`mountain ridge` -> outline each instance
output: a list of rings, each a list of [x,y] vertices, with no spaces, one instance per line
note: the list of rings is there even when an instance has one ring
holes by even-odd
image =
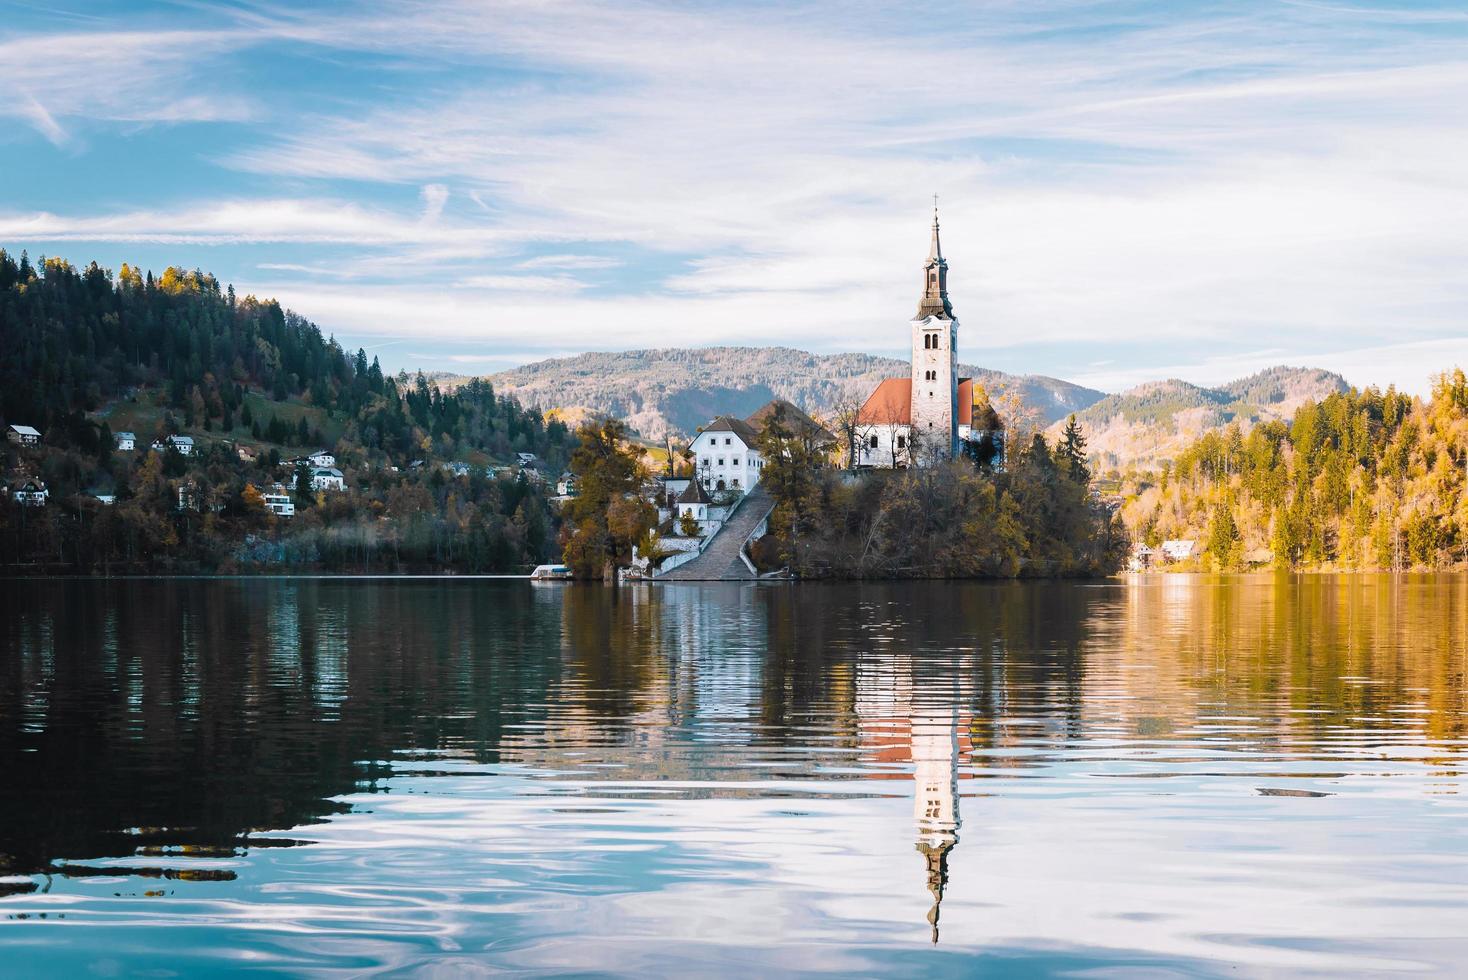
[[[569,357],[546,359],[485,376],[500,391],[547,411],[583,409],[619,416],[644,436],[689,435],[711,418],[721,414],[745,416],[775,397],[784,398],[809,411],[826,411],[852,400],[862,401],[882,378],[908,374],[909,362],[898,358],[858,353],[817,354],[788,347],[652,348],[615,352],[589,352]],[[1012,375],[971,365],[959,365],[960,375],[979,379],[993,396],[1009,390],[1048,423],[1103,399],[1106,393],[1043,375]]]
[[[789,347],[722,346],[687,348],[649,348],[549,358],[485,376],[501,392],[566,419],[601,413],[619,417],[646,438],[686,437],[718,415],[746,416],[774,397],[788,399],[808,411],[822,412],[863,400],[882,378],[908,374],[907,360],[863,353],[817,354]],[[1175,378],[1147,382],[1122,392],[1110,394],[1046,375],[1015,375],[961,363],[960,376],[977,378],[1002,408],[1006,400],[1054,437],[1070,415],[1075,413],[1087,437],[1093,461],[1103,469],[1156,465],[1202,434],[1238,421],[1247,426],[1269,419],[1288,418],[1306,398],[1317,400],[1349,386],[1341,375],[1315,368],[1275,366],[1217,386],[1198,385]]]
[[[1174,378],[1147,382],[1120,393],[1108,395],[1075,414],[1088,441],[1088,454],[1103,469],[1130,465],[1153,466],[1169,458],[1207,432],[1238,422],[1246,429],[1266,420],[1288,420],[1305,400],[1318,401],[1335,392],[1345,392],[1351,387],[1341,375],[1321,369],[1279,365],[1211,388]],[[1058,435],[1061,422],[1050,427],[1050,436]]]

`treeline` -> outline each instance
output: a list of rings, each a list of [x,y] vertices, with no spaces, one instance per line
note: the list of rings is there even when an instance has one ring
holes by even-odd
[[[411,568],[509,571],[547,559],[554,547],[557,521],[540,483],[510,473],[491,480],[484,467],[528,451],[540,459],[539,473],[553,481],[570,454],[570,433],[478,380],[446,392],[420,374],[389,376],[361,350],[350,355],[312,323],[270,301],[238,296],[207,273],[171,268],[156,277],[125,265],[116,276],[92,263],[83,271],[56,257],[33,263],[0,252],[0,422],[33,426],[43,433],[38,447],[4,446],[6,483],[40,478],[51,494],[45,507],[0,506],[0,565],[79,571],[241,570],[256,566]],[[333,450],[349,489],[341,494],[296,487],[297,517],[276,520],[260,504],[260,495],[298,475],[281,458],[308,449]],[[116,453],[108,412],[122,407],[149,424],[135,424],[137,451]],[[193,456],[147,452],[152,440],[174,434],[193,435],[199,448]],[[454,478],[441,468],[450,461],[473,462],[476,476]],[[98,502],[98,494],[116,497],[115,508]],[[247,460],[236,450],[243,445],[259,455]],[[341,437],[327,442],[323,428]]]
[[[1165,539],[1196,539],[1204,546],[1206,564],[1226,570],[1267,559],[1279,567],[1376,569],[1443,568],[1468,562],[1468,381],[1461,369],[1437,378],[1427,403],[1389,389],[1352,390],[1302,405],[1290,423],[1272,422],[1255,426],[1246,434],[1237,426],[1202,437],[1165,468],[1155,483],[1135,487],[1123,511],[1137,538],[1153,545]]]
[[[1074,418],[1053,448],[1039,432],[997,472],[968,460],[889,471],[843,472],[819,466],[824,450],[798,431],[775,421],[762,432],[762,450],[768,462],[761,481],[776,501],[768,536],[755,544],[754,558],[763,571],[782,568],[806,578],[876,578],[1082,576],[1107,574],[1119,569],[1129,543],[1118,519],[1090,496],[1084,440]]]
[[[160,387],[182,430],[231,431],[237,423],[267,425],[269,421],[241,419],[247,390],[255,388],[279,402],[291,397],[351,423],[356,445],[405,459],[472,449],[502,458],[518,451],[569,451],[569,435],[561,423],[545,424],[538,412],[524,410],[515,399],[498,397],[488,383],[478,379],[447,393],[421,377],[389,376],[360,349],[351,356],[312,323],[272,301],[238,297],[210,274],[171,267],[158,277],[124,265],[117,276],[93,263],[81,270],[56,257],[33,266],[24,252],[18,260],[0,251],[0,414],[9,421],[69,433],[86,426],[86,414],[145,385]],[[266,438],[266,431],[249,428],[254,438]]]

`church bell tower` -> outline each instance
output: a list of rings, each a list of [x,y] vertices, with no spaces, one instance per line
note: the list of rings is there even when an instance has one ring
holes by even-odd
[[[916,462],[934,462],[952,458],[957,452],[957,398],[958,388],[956,343],[958,326],[947,292],[947,263],[941,252],[937,206],[935,196],[930,253],[923,267],[923,290],[916,316],[911,322],[912,338],[911,439],[916,451]]]

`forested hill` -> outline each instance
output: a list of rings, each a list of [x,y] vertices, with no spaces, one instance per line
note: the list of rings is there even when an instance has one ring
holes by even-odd
[[[538,413],[522,410],[516,400],[498,398],[487,384],[463,386],[448,396],[422,378],[389,377],[360,350],[351,356],[311,322],[271,301],[239,296],[206,273],[169,267],[158,277],[124,265],[117,276],[93,263],[82,270],[59,258],[47,258],[36,268],[23,253],[19,260],[0,249],[0,418],[42,429],[51,445],[68,441],[89,446],[96,440],[91,414],[145,386],[160,390],[172,431],[231,434],[297,445],[308,444],[330,418],[363,450],[406,464],[410,458],[476,451],[503,458],[522,450],[544,452],[567,439],[562,426],[548,431]],[[310,408],[310,413],[282,409],[280,414],[317,420],[298,437],[267,432],[267,418],[245,419],[250,391],[262,392],[272,401]]]
[[[237,296],[208,274],[169,267],[158,277],[124,266],[116,276],[92,263],[82,270],[54,257],[35,266],[0,251],[0,425],[30,425],[42,433],[36,445],[1,443],[0,570],[35,572],[191,572],[283,570],[523,571],[554,556],[559,520],[538,477],[558,474],[570,456],[568,430],[479,381],[445,392],[422,375],[390,377],[360,350],[351,355],[311,323],[268,300]],[[325,482],[291,459],[321,449],[335,457]],[[193,437],[192,450],[149,451],[149,444],[174,434]],[[540,461],[523,472],[512,464],[519,452],[535,453]],[[291,501],[293,516],[266,507],[267,496]],[[46,493],[42,501],[18,507],[19,491]],[[135,432],[136,447],[116,443],[114,432]]]
[[[669,433],[690,434],[719,414],[745,416],[773,398],[784,398],[811,412],[823,413],[851,400],[862,401],[882,378],[909,373],[907,361],[858,353],[820,355],[785,347],[656,348],[619,352],[597,352],[540,361],[488,377],[497,389],[543,409],[584,410],[620,417],[642,435],[657,439]],[[1042,375],[1017,376],[961,364],[960,375],[979,379],[996,399],[1009,391],[1047,423],[1082,409],[1102,398],[1105,393]]]
[[[1462,567],[1468,560],[1468,380],[1460,369],[1438,377],[1427,403],[1389,390],[1353,390],[1302,403],[1289,422],[1272,420],[1253,427],[1246,435],[1238,425],[1207,434],[1181,451],[1156,481],[1145,480],[1128,495],[1122,512],[1136,539],[1153,546],[1164,539],[1195,539],[1205,549],[1200,565],[1227,569],[1269,561],[1280,567],[1386,569]]]
[[[1311,368],[1274,367],[1215,388],[1200,387],[1177,379],[1145,383],[1120,394],[1107,396],[1076,414],[1086,436],[1090,455],[1101,471],[1132,465],[1152,467],[1174,457],[1199,437],[1235,422],[1250,426],[1269,420],[1288,420],[1300,405],[1348,390],[1348,383],[1338,374]],[[1058,426],[1049,434],[1058,436]]]

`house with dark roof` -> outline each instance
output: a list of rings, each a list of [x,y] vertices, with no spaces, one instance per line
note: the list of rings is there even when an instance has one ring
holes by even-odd
[[[675,502],[675,523],[685,517],[690,517],[704,527],[709,519],[709,507],[713,502],[700,481],[690,480]]]
[[[694,458],[696,481],[708,492],[731,491],[747,491],[757,485],[767,461],[759,449],[760,435],[778,414],[792,430],[811,436],[821,443],[834,445],[835,437],[796,405],[781,399],[774,399],[743,420],[724,415],[715,419],[692,440],[688,449]]]
[[[6,435],[8,440],[14,444],[26,446],[37,445],[40,441],[41,436],[39,431],[33,427],[21,424],[11,424],[8,428]]]

